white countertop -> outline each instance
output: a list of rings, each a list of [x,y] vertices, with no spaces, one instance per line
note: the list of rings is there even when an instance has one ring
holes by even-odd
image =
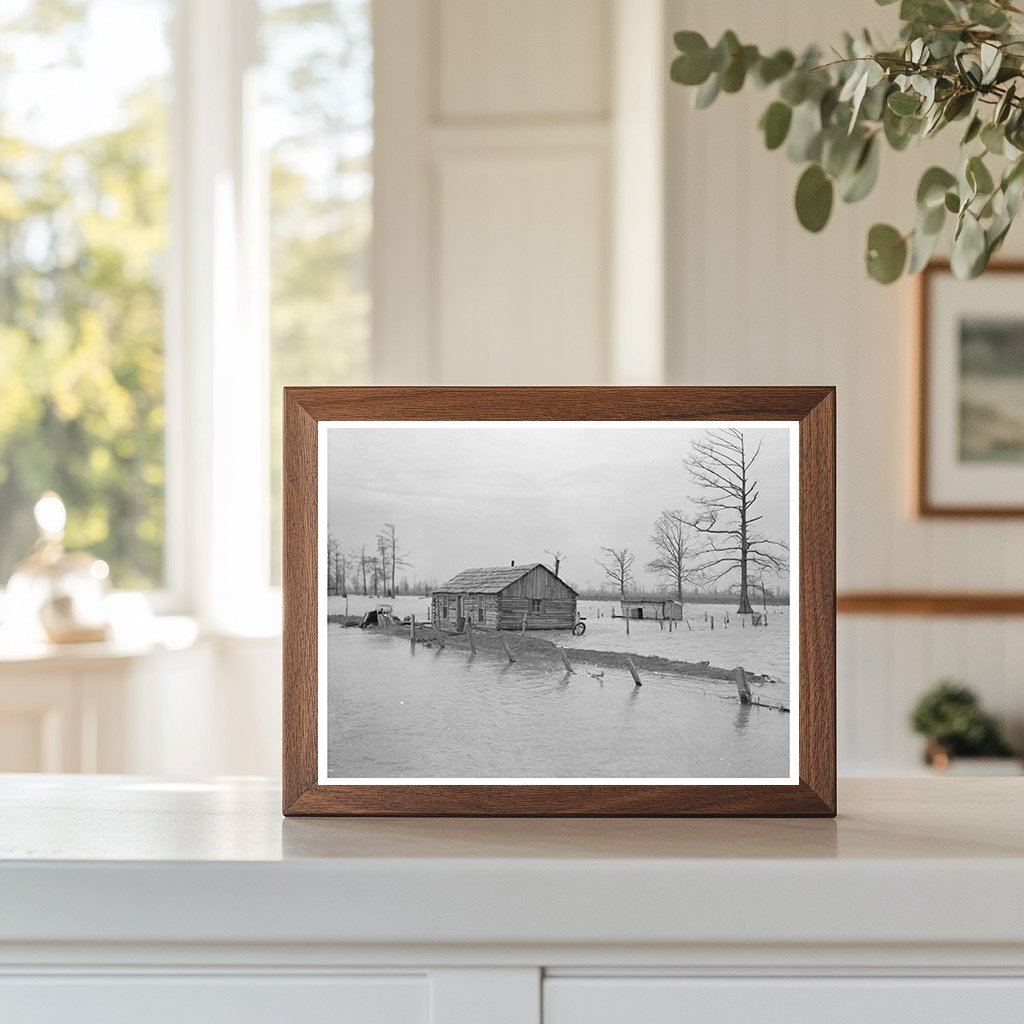
[[[1024,780],[959,778],[842,781],[838,820],[538,819],[282,819],[278,785],[258,780],[169,781],[122,776],[0,776],[0,942],[257,942],[472,946],[484,944],[881,943],[1024,946]]]

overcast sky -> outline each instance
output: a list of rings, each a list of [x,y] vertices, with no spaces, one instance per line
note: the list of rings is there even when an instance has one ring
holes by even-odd
[[[605,580],[597,563],[602,546],[629,547],[638,556],[634,567],[639,585],[653,588],[658,581],[644,567],[655,554],[649,539],[655,519],[663,509],[689,509],[698,491],[682,464],[691,442],[705,432],[691,427],[587,427],[574,424],[570,427],[347,427],[328,427],[328,526],[346,549],[371,548],[384,522],[396,523],[400,551],[409,553],[409,578],[446,580],[464,568],[552,561],[545,549],[564,552],[560,576],[580,588],[600,586]],[[749,444],[764,443],[754,471],[761,487],[757,510],[765,516],[758,526],[768,536],[789,542],[789,434],[782,428],[744,429]]]

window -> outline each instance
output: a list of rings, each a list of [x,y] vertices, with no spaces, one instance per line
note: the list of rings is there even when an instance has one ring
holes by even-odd
[[[0,520],[0,586],[36,539],[31,509],[43,490],[58,490],[69,509],[67,545],[89,550],[108,561],[115,586],[155,589],[164,583],[165,516],[163,271],[168,239],[168,121],[171,89],[170,0],[83,0],[75,4],[12,0],[0,12]]]
[[[281,452],[281,389],[284,385],[365,383],[368,375],[370,314],[370,249],[372,198],[372,38],[369,0],[263,0],[262,40],[263,48],[261,121],[269,164],[269,322],[271,567],[276,579],[280,562]]]
[[[9,0],[0,6],[0,524],[0,587],[36,538],[31,511],[42,490],[57,489],[69,508],[67,543],[106,559],[115,587],[171,591],[169,603],[227,629],[272,629],[280,548],[280,391],[283,384],[364,382],[367,378],[370,312],[369,256],[372,190],[372,48],[370,0],[75,0]]]
[[[531,607],[530,609],[532,613],[540,613],[542,610],[542,599],[531,599]]]

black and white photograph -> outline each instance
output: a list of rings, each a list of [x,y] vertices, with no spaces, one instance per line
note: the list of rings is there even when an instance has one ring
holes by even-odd
[[[628,423],[490,422],[324,422],[319,426],[319,778],[321,783],[797,783],[797,426],[787,422]]]

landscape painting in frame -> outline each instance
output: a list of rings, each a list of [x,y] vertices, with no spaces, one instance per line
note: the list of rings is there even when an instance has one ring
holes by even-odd
[[[798,422],[344,422],[318,423],[318,780],[321,785],[798,784]]]
[[[1024,314],[1020,299],[1024,277],[1020,266],[995,264],[979,279],[959,282],[943,264],[930,267],[924,276],[921,335],[921,419],[919,510],[925,515],[1024,515]]]

